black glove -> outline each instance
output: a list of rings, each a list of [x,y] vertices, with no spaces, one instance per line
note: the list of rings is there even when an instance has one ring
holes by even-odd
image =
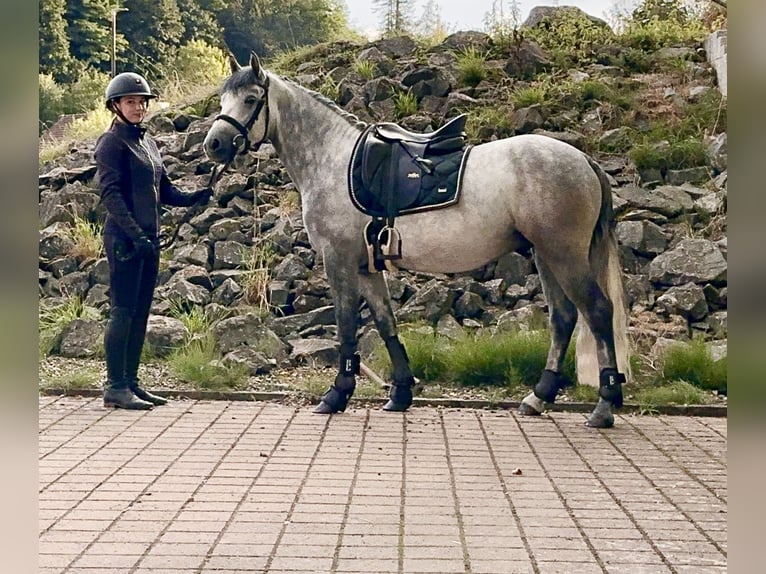
[[[159,247],[157,240],[152,240],[144,235],[142,235],[133,241],[133,244],[135,255],[141,258],[154,258],[157,254]]]
[[[211,198],[214,194],[214,190],[210,187],[206,187],[195,192],[195,203],[203,204],[207,204]]]

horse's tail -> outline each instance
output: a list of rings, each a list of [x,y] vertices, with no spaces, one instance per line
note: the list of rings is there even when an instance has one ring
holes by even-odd
[[[631,380],[628,332],[628,317],[617,241],[614,229],[614,218],[611,186],[606,175],[602,169],[592,158],[588,157],[588,162],[599,179],[601,190],[601,208],[591,241],[589,257],[591,267],[596,274],[598,283],[612,304],[613,310],[613,330],[618,370]],[[584,320],[580,320],[576,348],[578,381],[584,382],[598,381],[600,373],[597,358],[595,337]]]

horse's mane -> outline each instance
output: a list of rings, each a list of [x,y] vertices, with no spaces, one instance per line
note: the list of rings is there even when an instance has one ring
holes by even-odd
[[[305,87],[293,80],[282,76],[277,77],[286,83],[299,88],[307,93],[320,103],[331,109],[343,118],[351,125],[359,129],[363,129],[368,125],[355,115],[345,110],[335,102],[329,98],[318,92]],[[257,77],[249,66],[240,69],[234,72],[227,78],[222,87],[222,93],[236,90],[250,86],[257,83]],[[266,72],[271,76],[275,76],[272,72]]]
[[[345,110],[332,100],[324,95],[299,84],[293,80],[282,77],[282,79],[286,82],[300,88],[305,91],[320,103],[330,108],[347,121],[351,125],[357,128],[362,129],[368,125],[355,115]]]

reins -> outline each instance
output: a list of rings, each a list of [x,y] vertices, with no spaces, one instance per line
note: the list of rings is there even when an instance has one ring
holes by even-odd
[[[204,204],[199,201],[189,207],[175,227],[172,233],[168,236],[161,236],[160,241],[160,248],[165,249],[171,246],[176,240],[181,227],[199,213]],[[218,180],[224,171],[229,167],[234,158],[223,164],[217,164],[213,169],[207,187],[213,189]]]

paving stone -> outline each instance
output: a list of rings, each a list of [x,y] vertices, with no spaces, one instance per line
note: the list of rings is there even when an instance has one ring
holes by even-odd
[[[97,398],[41,397],[39,405],[39,573],[44,574],[118,574],[245,573],[444,574],[468,572],[475,574],[715,574],[727,571],[727,427],[725,419],[671,416],[618,416],[614,429],[598,431],[584,427],[582,413],[549,413],[539,418],[523,418],[510,411],[417,407],[404,414],[357,406],[331,418],[279,403],[175,400],[165,406],[142,413],[104,409]]]

